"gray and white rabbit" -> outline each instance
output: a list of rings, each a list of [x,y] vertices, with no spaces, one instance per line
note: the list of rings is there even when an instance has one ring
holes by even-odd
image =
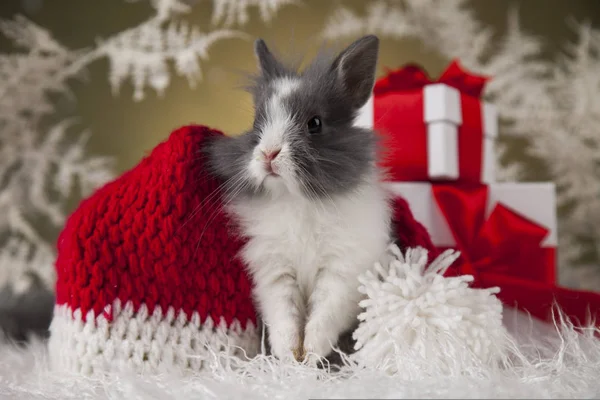
[[[254,45],[260,71],[251,89],[255,106],[255,119],[252,129],[239,136],[218,138],[208,146],[209,162],[215,174],[226,179],[227,207],[247,239],[242,255],[253,281],[255,299],[262,319],[268,329],[271,352],[278,358],[317,361],[331,353],[341,334],[356,325],[360,298],[357,276],[374,264],[384,252],[391,238],[391,203],[382,182],[383,174],[376,165],[377,147],[376,133],[353,125],[354,119],[371,94],[375,79],[379,42],[376,36],[369,35],[357,40],[336,57],[319,57],[300,73],[277,60],[262,39],[257,40]]]

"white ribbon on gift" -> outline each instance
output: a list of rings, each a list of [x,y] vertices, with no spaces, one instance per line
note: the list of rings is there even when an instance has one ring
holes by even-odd
[[[424,86],[424,119],[428,129],[427,147],[428,157],[428,177],[433,180],[454,180],[459,178],[458,130],[462,122],[462,113],[460,97],[460,91],[443,83],[437,83]],[[496,159],[494,149],[494,142],[498,133],[498,116],[496,107],[488,102],[481,102],[483,140],[481,182],[486,183],[491,183],[495,181],[495,169]],[[360,110],[355,121],[355,125],[372,129],[374,125],[374,100],[372,95],[367,103]]]

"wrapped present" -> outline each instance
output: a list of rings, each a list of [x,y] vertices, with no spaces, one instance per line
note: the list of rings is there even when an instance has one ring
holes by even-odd
[[[409,65],[392,72],[376,82],[372,97],[359,113],[356,120],[357,125],[373,128],[383,135],[386,152],[381,164],[391,171],[391,178],[395,181],[439,181],[448,180],[466,182],[482,182],[489,183],[493,182],[495,161],[493,145],[497,132],[497,112],[494,106],[480,99],[487,78],[466,72],[454,60],[437,81],[432,81],[419,66]]]
[[[460,250],[461,258],[454,269],[450,269],[449,273],[459,275],[469,274],[475,276],[474,285],[480,287],[501,287],[498,297],[507,305],[517,307],[540,319],[550,320],[555,302],[577,324],[586,322],[590,315],[600,322],[600,294],[562,288],[556,284],[556,264],[557,226],[554,184],[548,183],[453,184],[413,182],[389,182],[389,188],[393,193],[408,202],[415,218],[425,226],[430,233],[434,244],[440,249],[453,248]]]

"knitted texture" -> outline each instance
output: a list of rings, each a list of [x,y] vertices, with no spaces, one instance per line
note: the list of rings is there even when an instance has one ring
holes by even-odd
[[[244,244],[223,210],[219,181],[207,173],[202,147],[206,139],[222,133],[200,126],[186,126],[175,131],[135,167],[84,200],[67,221],[58,241],[56,301],[49,345],[51,361],[55,368],[91,375],[124,365],[139,371],[174,370],[198,370],[220,349],[239,355],[252,356],[259,351],[259,336],[255,311],[251,298],[251,283],[237,254]],[[406,202],[397,198],[394,213],[394,227],[400,248],[420,246],[435,252],[434,247],[424,227],[415,221]]]
[[[251,299],[251,283],[236,253],[244,242],[233,234],[227,217],[222,210],[218,181],[206,173],[201,147],[208,137],[222,134],[200,126],[189,126],[178,129],[135,167],[82,202],[77,210],[71,215],[58,239],[56,298],[55,316],[51,328],[50,350],[53,360],[59,367],[92,373],[116,356],[139,366],[133,359],[151,360],[155,366],[162,355],[149,354],[156,348],[165,350],[165,355],[178,354],[180,359],[174,363],[186,367],[201,367],[189,363],[182,351],[197,356],[202,344],[189,345],[193,335],[187,339],[188,344],[181,344],[181,328],[189,324],[197,329],[206,324],[231,333],[233,338],[243,336],[245,345],[256,335],[256,316]],[[173,348],[164,349],[164,339],[158,338],[153,331],[161,320],[167,321],[167,334],[179,339],[172,341]],[[91,340],[100,325],[100,318],[106,326],[101,332],[101,343]],[[136,353],[130,348],[133,340],[139,342]],[[118,329],[111,325],[120,320]],[[151,333],[144,335],[137,333],[145,330]]]

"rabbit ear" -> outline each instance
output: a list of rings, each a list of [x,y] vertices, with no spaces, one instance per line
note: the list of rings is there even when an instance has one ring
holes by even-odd
[[[258,61],[258,65],[262,75],[267,79],[276,77],[281,76],[284,72],[284,68],[271,52],[263,39],[257,39],[254,46],[255,52],[256,57]]]
[[[379,46],[379,40],[377,36],[373,35],[369,35],[357,40],[344,50],[334,61],[331,67],[333,72],[340,83],[344,87],[345,94],[352,103],[353,107],[358,108],[362,107],[371,95],[374,86]]]

